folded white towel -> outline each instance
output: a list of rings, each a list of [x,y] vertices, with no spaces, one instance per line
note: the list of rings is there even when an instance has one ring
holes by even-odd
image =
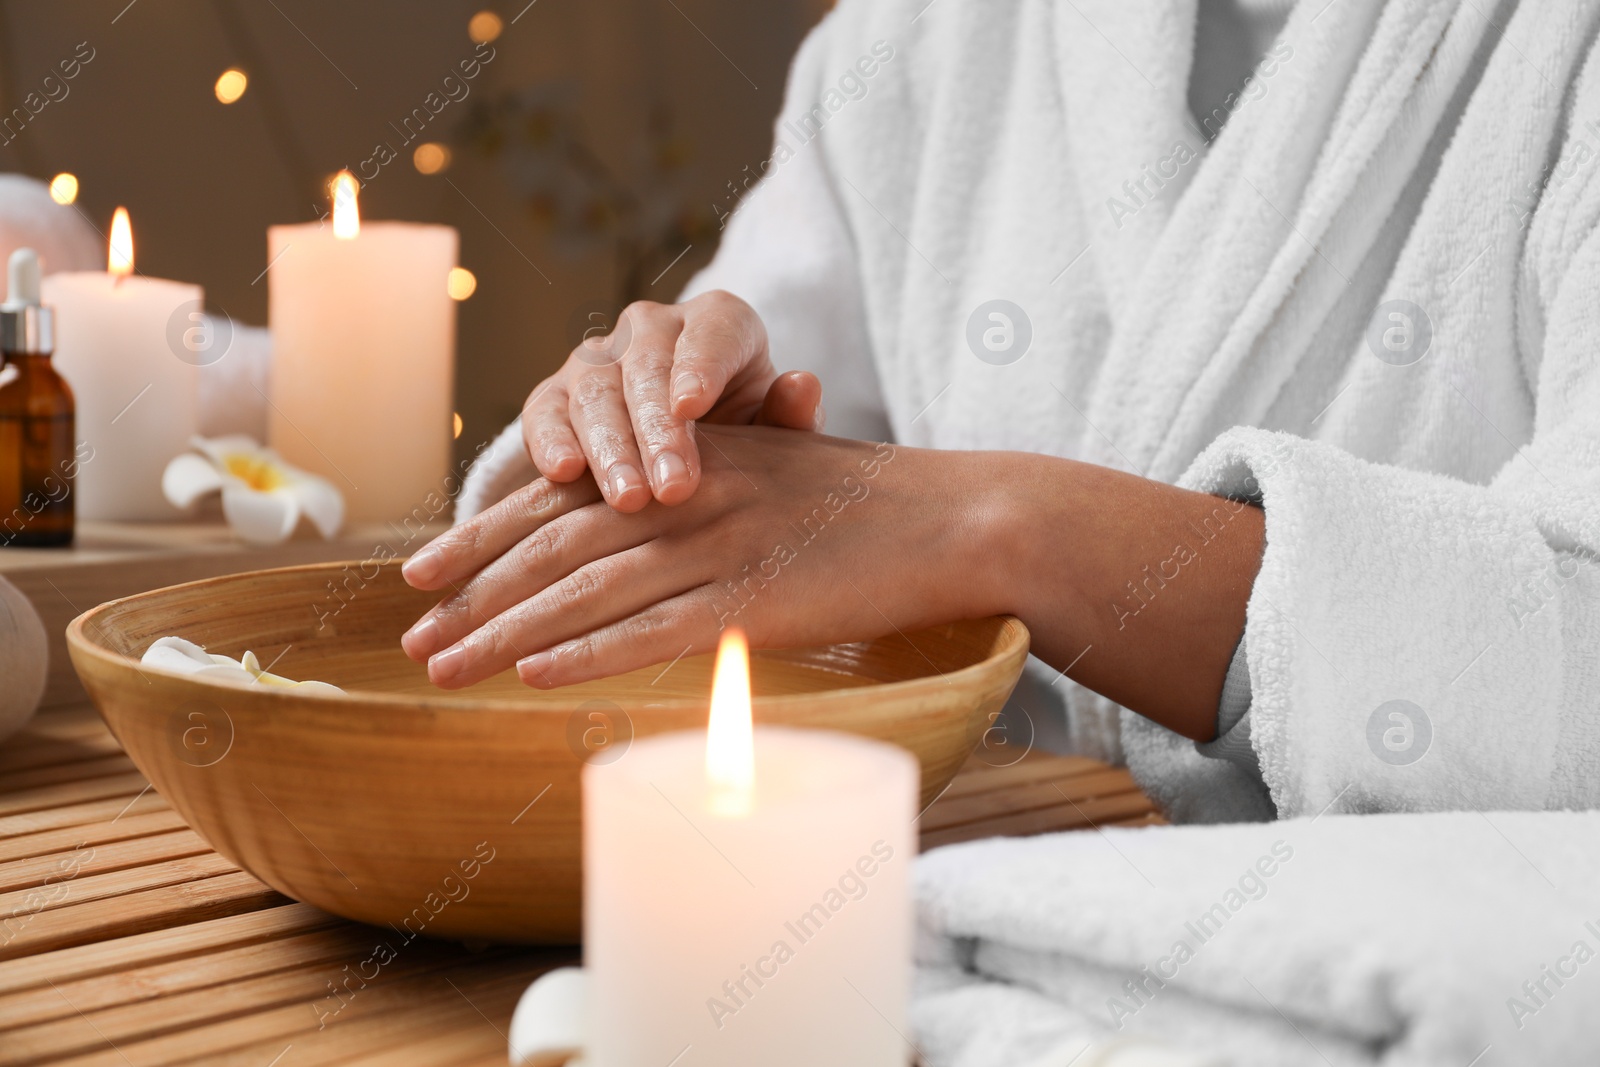
[[[1151,828],[990,840],[936,850],[919,861],[919,985],[912,1018],[931,1067],[1000,1067],[1114,1038],[1155,1038],[1244,1067],[1410,1067],[1465,1067],[1469,1064],[1592,1064],[1600,1044],[1600,936],[1600,813],[1451,813],[1447,814],[1313,817],[1268,824]]]

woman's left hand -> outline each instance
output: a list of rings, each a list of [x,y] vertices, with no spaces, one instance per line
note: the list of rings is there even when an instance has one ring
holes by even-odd
[[[591,479],[561,485],[541,479],[431,542],[406,564],[403,575],[415,588],[452,591],[402,638],[405,651],[416,661],[427,661],[431,681],[447,689],[467,686],[515,665],[523,682],[543,689],[607,676],[712,649],[726,625],[745,629],[755,647],[786,647],[864,640],[891,632],[1008,610],[999,582],[987,580],[996,551],[986,531],[981,469],[952,478],[952,465],[971,464],[973,453],[931,452],[764,427],[719,427],[697,426],[704,466],[701,487],[691,499],[672,508],[653,502],[634,515],[606,506]]]

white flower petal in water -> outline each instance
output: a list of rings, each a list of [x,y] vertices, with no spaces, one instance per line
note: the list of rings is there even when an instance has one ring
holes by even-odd
[[[224,515],[232,529],[246,540],[258,543],[278,543],[290,537],[303,514],[326,539],[336,535],[344,518],[344,500],[338,489],[325,479],[288,465],[273,451],[242,435],[191,439],[198,454],[186,453],[171,460],[163,476],[163,493],[176,507],[187,508],[203,495],[221,490]]]
[[[328,694],[342,694],[343,690],[329,683],[317,681],[297,681],[262,670],[254,652],[246,651],[240,660],[208,653],[200,646],[176,636],[168,636],[154,641],[141,658],[141,665],[238,686],[262,685],[277,688],[292,688],[304,692]]]
[[[213,656],[205,651],[202,647],[179,637],[170,636],[161,638],[153,643],[141,659],[144,664],[178,673],[193,674],[214,666],[236,663],[227,657]]]
[[[319,692],[342,693],[342,688],[318,681],[297,681],[263,670],[260,666],[258,659],[252,651],[246,651],[240,661],[242,668],[250,674],[256,683],[271,687],[284,687]]]

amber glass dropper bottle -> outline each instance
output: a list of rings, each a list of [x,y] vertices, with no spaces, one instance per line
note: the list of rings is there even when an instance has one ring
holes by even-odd
[[[40,303],[40,266],[35,251],[22,247],[10,256],[8,298],[0,307],[0,353],[5,365],[0,371],[0,546],[56,546],[70,544],[74,535],[75,407],[72,391],[50,363],[53,346],[53,311]]]

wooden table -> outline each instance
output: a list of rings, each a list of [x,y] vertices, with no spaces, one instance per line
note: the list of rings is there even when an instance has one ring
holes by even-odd
[[[50,1063],[123,1067],[186,1062],[271,1067],[340,1063],[505,1064],[509,1018],[520,992],[544,970],[576,961],[579,950],[415,942],[354,995],[334,996],[384,933],[286,899],[210,850],[139,774],[81,694],[58,635],[82,607],[147,588],[237,570],[363,556],[377,543],[402,556],[436,530],[394,526],[350,531],[339,543],[302,539],[264,549],[242,546],[215,522],[165,525],[86,526],[74,549],[0,552],[0,571],[30,597],[52,636],[52,672],[44,707],[28,730],[0,743],[0,1064]],[[920,821],[924,848],[987,836],[1159,821],[1125,773],[1088,760],[998,750],[976,757]]]
[[[177,1063],[276,1067],[329,1064],[506,1065],[507,1030],[516,999],[546,969],[577,961],[579,950],[416,942],[373,981],[342,999],[330,991],[371,952],[382,932],[329,915],[280,895],[210,850],[136,771],[90,705],[49,708],[22,734],[0,743],[0,1063],[124,1067]],[[921,819],[923,848],[983,837],[1161,821],[1126,773],[1089,760],[1000,750],[975,758]]]

